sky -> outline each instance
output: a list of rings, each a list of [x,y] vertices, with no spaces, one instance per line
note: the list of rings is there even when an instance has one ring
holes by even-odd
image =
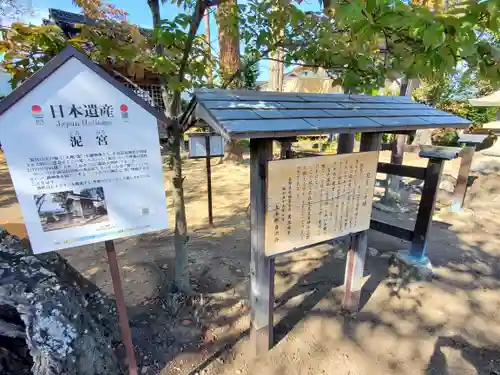
[[[152,28],[152,20],[150,11],[146,0],[111,0],[107,3],[112,3],[117,7],[125,10],[129,13],[128,22],[147,28]],[[48,18],[48,8],[55,8],[71,12],[80,13],[80,8],[74,6],[71,0],[18,0],[27,3],[31,2],[36,14],[32,16],[26,17],[22,20],[27,23],[40,24],[44,18]],[[171,4],[171,0],[167,0],[166,3],[161,5],[161,14],[162,18],[171,18],[183,11],[174,4]],[[319,0],[303,0],[300,6],[305,10],[312,11],[320,11]],[[211,14],[211,42],[214,50],[218,51],[217,33],[217,29],[214,17]],[[259,80],[267,80],[269,65],[269,61],[263,61],[259,63]],[[200,27],[200,32],[203,32],[203,22]]]

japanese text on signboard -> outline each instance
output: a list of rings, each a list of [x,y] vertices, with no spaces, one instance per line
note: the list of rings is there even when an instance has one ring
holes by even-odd
[[[378,152],[366,152],[362,153],[285,160],[271,161],[268,165],[268,175],[265,255],[277,254],[344,235],[368,229],[371,215],[371,208],[378,156]]]

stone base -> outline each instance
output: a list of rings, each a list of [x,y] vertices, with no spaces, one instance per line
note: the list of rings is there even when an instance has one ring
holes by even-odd
[[[405,266],[410,267],[415,271],[417,276],[421,279],[425,279],[432,278],[433,272],[432,265],[428,257],[424,256],[419,258],[412,256],[408,250],[399,250],[395,256],[396,260],[404,264]]]
[[[481,153],[488,156],[496,156],[500,157],[500,138],[498,138],[493,145],[489,148],[482,150]]]

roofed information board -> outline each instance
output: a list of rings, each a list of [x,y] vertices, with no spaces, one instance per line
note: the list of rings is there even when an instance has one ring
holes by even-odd
[[[167,227],[167,212],[157,122],[152,110],[112,81],[97,66],[69,48],[69,58],[51,68],[52,62],[13,92],[8,107],[1,109],[0,130],[2,144],[31,244],[35,254],[159,230]],[[62,60],[62,54],[53,60]]]
[[[373,195],[378,159],[378,151],[370,152],[270,161],[268,167],[265,249],[266,255],[271,256],[345,235],[369,229]]]

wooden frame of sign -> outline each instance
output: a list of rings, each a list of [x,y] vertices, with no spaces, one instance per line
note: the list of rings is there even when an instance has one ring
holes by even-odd
[[[273,346],[273,332],[275,257],[291,251],[302,250],[346,235],[350,236],[345,275],[343,307],[350,310],[358,309],[367,243],[367,231],[370,225],[371,207],[381,137],[381,133],[362,133],[360,153],[352,153],[352,143],[339,149],[344,154],[339,155],[272,161],[272,138],[250,139],[251,160],[250,196],[251,218],[251,300],[252,314],[250,335],[255,354],[265,353]],[[350,136],[341,135],[339,142],[349,141]],[[317,222],[313,223],[315,214]]]
[[[193,133],[188,133],[188,143],[189,159],[206,158],[208,154],[211,157],[220,157],[224,156],[224,140],[222,136],[215,133],[195,132]]]
[[[213,212],[212,195],[211,172],[211,157],[220,157],[224,156],[224,140],[222,136],[215,133],[205,133],[197,132],[188,134],[189,158],[192,159],[202,158],[206,159],[207,194],[208,206],[208,215],[209,225],[213,227]],[[196,139],[197,143],[194,143]],[[216,150],[213,153],[212,150]]]

